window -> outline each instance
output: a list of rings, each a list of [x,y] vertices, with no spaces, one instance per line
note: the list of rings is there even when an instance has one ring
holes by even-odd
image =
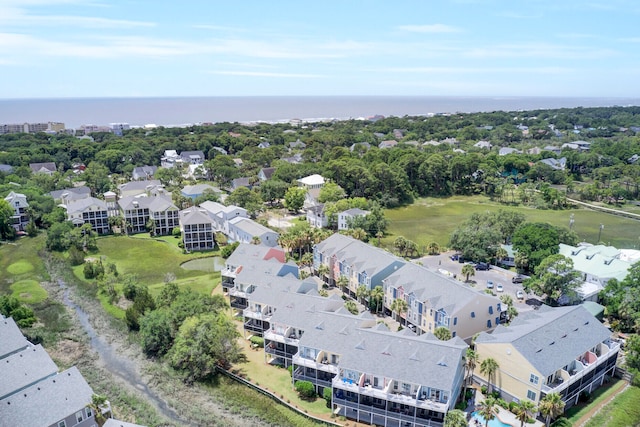
[[[490,319],[488,320],[487,321],[487,327],[490,328],[492,327],[492,323]]]
[[[87,418],[91,418],[93,415],[93,413],[91,408],[87,407],[85,410]]]
[[[539,377],[532,373],[530,376],[530,382],[534,384],[538,384],[539,382]]]
[[[527,398],[532,401],[535,402],[536,400],[536,393],[530,390],[528,390],[527,393]]]
[[[454,317],[453,325],[455,325],[453,326],[457,325],[457,317]]]
[[[66,427],[66,424],[65,420],[60,421],[58,423],[58,427]]]
[[[493,314],[493,306],[489,306],[489,314]]]
[[[471,317],[474,318],[475,318],[475,312],[472,311],[471,313]]]
[[[84,418],[83,415],[82,411],[78,411],[75,415],[78,423],[82,422]]]

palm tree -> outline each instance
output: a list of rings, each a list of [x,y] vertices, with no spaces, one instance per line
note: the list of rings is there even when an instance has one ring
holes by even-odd
[[[89,405],[89,407],[92,411],[94,413],[94,417],[98,426],[102,426],[106,421],[106,419],[103,413],[103,410],[108,399],[104,396],[93,393],[91,402]]]
[[[408,307],[408,305],[405,300],[400,298],[395,298],[397,299],[394,299],[391,305],[392,314],[396,313],[395,314],[395,321],[400,321],[398,319],[401,315],[402,313],[407,311]]]
[[[438,244],[439,243],[434,242],[430,242],[427,246],[427,250],[430,256],[431,255],[436,255],[440,252],[440,248]]]
[[[378,307],[382,302],[384,298],[384,292],[382,286],[376,286],[370,293],[370,300],[375,303],[375,312],[378,313],[379,311]]]
[[[364,303],[369,295],[369,291],[366,286],[367,285],[359,285],[356,291],[356,295],[359,301],[364,304]]]
[[[499,247],[496,252],[496,264],[501,264],[503,259],[509,256],[507,252],[503,247]]]
[[[465,413],[462,411],[457,409],[453,409],[446,414],[444,422],[444,427],[467,427],[467,423]]]
[[[515,410],[516,419],[520,421],[522,425],[519,427],[524,427],[524,423],[534,416],[533,415],[536,410],[536,406],[531,400],[525,400],[520,402],[517,406]]]
[[[351,300],[347,300],[344,305],[347,310],[352,314],[358,314],[358,309],[355,301]]]
[[[251,244],[255,245],[259,245],[262,242],[260,237],[258,236],[253,236],[251,240]]]
[[[466,398],[466,393],[467,385],[470,385],[472,380],[474,370],[477,365],[478,360],[478,356],[476,352],[472,349],[468,348],[465,354],[465,368],[466,372],[465,383],[464,381],[465,387],[463,397],[463,399]]]
[[[341,275],[337,281],[337,285],[342,289],[343,293],[346,293],[348,290],[349,280],[346,276],[342,275]]]
[[[499,367],[498,363],[495,359],[491,358],[487,358],[481,362],[480,369],[481,373],[487,376],[488,387],[488,393],[490,394],[492,390],[492,385],[495,374]]]
[[[470,264],[466,264],[464,265],[463,265],[461,273],[466,277],[465,281],[468,282],[470,276],[474,276],[475,274],[475,268]]]
[[[447,341],[452,338],[452,335],[448,328],[444,327],[445,326],[442,326],[438,327],[434,330],[434,334],[438,339],[443,341]]]
[[[329,267],[325,264],[322,264],[318,267],[317,272],[318,276],[323,280],[323,283],[325,281],[325,277],[328,275],[329,271]]]
[[[381,243],[381,239],[384,235],[385,234],[380,231],[379,230],[376,234],[377,242],[377,246],[380,247]]]
[[[545,397],[541,399],[539,406],[540,412],[547,418],[545,423],[547,427],[549,426],[551,420],[554,419],[563,414],[565,406],[565,402],[562,400],[561,396],[557,393],[548,393]]]
[[[485,427],[487,427],[490,420],[493,420],[496,416],[498,412],[497,403],[497,399],[491,396],[487,396],[477,407],[479,413],[485,420]]]

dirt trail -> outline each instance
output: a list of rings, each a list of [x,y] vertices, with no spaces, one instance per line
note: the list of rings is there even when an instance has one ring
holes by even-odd
[[[616,390],[604,400],[590,410],[574,423],[574,427],[581,427],[586,424],[589,420],[605,406],[614,399],[617,395],[625,390],[630,385],[622,380],[621,382],[616,385],[615,384]]]

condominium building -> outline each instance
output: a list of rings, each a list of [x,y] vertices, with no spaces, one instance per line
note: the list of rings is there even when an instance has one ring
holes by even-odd
[[[502,398],[508,401],[516,401],[529,400],[536,404],[548,394],[554,392],[560,394],[567,407],[577,404],[581,393],[590,393],[603,384],[606,378],[613,375],[620,347],[619,343],[611,339],[611,332],[581,305],[553,308],[543,305],[538,310],[522,313],[507,326],[500,325],[491,333],[481,333],[475,341],[476,351],[479,356],[478,366],[486,359],[493,358],[499,367],[491,379],[476,369],[473,380],[486,385],[490,379],[493,388],[500,391]]]
[[[159,194],[159,195],[147,197],[131,196],[125,197],[118,200],[118,204],[124,215],[125,220],[133,233],[146,232],[149,221],[153,220],[153,230],[150,230],[156,235],[166,235],[171,233],[175,227],[179,227],[179,211],[168,195]]]
[[[93,197],[88,197],[70,202],[65,206],[67,213],[67,218],[76,226],[81,226],[87,223],[91,225],[92,230],[100,234],[107,234],[110,230],[110,226],[108,222],[108,207],[104,201]]]
[[[179,222],[183,240],[184,249],[188,251],[213,250],[215,247],[215,240],[213,227],[213,223],[206,210],[194,206],[179,212]]]
[[[8,202],[12,208],[13,208],[14,212],[10,219],[11,225],[16,231],[24,231],[29,221],[29,216],[27,209],[29,206],[25,195],[12,191],[3,199]]]

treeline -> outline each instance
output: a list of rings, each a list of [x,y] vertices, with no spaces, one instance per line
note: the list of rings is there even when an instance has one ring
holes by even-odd
[[[586,200],[614,201],[639,197],[640,168],[629,160],[640,153],[640,138],[636,132],[640,123],[640,107],[610,107],[443,115],[431,117],[391,117],[375,121],[337,121],[297,127],[287,124],[268,124],[246,125],[230,123],[182,128],[132,129],[120,137],[107,133],[93,133],[91,139],[79,139],[69,135],[15,134],[0,136],[0,163],[14,166],[14,173],[0,177],[0,194],[14,188],[9,183],[24,185],[29,181],[40,193],[66,187],[73,181],[83,180],[97,196],[129,179],[135,166],[158,165],[165,150],[202,150],[207,159],[203,169],[206,179],[226,188],[234,178],[248,177],[252,184],[258,184],[258,172],[265,167],[276,167],[270,182],[255,190],[261,202],[271,203],[284,197],[284,192],[299,178],[317,172],[341,186],[348,197],[365,197],[387,207],[411,203],[415,197],[475,194],[481,193],[508,201],[509,186],[524,183],[562,185],[568,193]],[[31,175],[28,163],[54,161],[60,171],[53,177]],[[592,149],[584,152],[566,148],[559,154],[544,149],[547,145],[559,146],[580,139],[588,139]],[[164,170],[158,176],[165,185],[178,187],[186,182],[178,171]],[[542,159],[566,157],[566,169],[559,170],[538,161]],[[498,150],[506,145],[522,152],[500,156]],[[399,143],[394,148],[380,149],[378,143],[393,139]],[[492,144],[491,150],[474,146],[480,139]],[[73,165],[86,164],[84,173],[73,172]],[[532,154],[527,151],[534,147],[542,149]]]

